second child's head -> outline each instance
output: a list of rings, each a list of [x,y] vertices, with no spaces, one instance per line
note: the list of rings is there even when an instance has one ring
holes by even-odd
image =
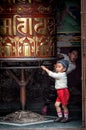
[[[78,50],[75,48],[71,48],[68,55],[69,55],[69,58],[71,62],[75,62],[77,60],[78,56]]]
[[[57,61],[55,65],[55,70],[57,73],[60,72],[65,72],[68,68],[69,64],[67,60],[62,59],[62,60]]]

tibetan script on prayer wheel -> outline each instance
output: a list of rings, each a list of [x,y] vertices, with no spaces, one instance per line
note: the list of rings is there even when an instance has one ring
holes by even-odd
[[[42,57],[40,58],[54,57],[55,55],[56,36],[56,25],[55,12],[56,14],[55,7],[55,3],[52,2],[55,1],[53,0],[50,2],[51,0],[46,1],[48,2],[47,4],[45,0],[27,0],[29,1],[23,0],[1,0],[0,9],[0,56],[1,58],[12,57]]]

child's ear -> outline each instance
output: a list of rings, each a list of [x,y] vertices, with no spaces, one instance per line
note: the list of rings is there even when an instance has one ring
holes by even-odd
[[[64,73],[66,70],[65,66],[63,69]]]

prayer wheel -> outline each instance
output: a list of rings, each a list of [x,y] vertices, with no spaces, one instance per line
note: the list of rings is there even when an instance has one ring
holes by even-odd
[[[55,56],[56,40],[56,21],[55,14],[56,16],[55,0],[13,0],[0,0],[0,58],[19,58],[28,57],[33,58],[31,57],[38,58],[48,58],[53,57]]]
[[[55,59],[56,39],[56,31],[57,33],[56,24],[56,0],[0,0],[0,55],[1,69],[6,69],[12,78],[16,81],[20,88],[20,100],[23,111],[25,109],[26,101],[26,85],[28,84],[30,77],[29,73],[27,69],[31,68],[40,68],[40,65],[41,61],[46,60],[51,60]],[[16,77],[17,70],[18,68],[20,73],[20,77]],[[28,75],[29,76],[25,77],[26,72],[25,69],[27,70]],[[13,69],[16,69],[16,72],[14,73]],[[36,65],[34,67],[32,63]],[[36,64],[37,61],[37,66]]]

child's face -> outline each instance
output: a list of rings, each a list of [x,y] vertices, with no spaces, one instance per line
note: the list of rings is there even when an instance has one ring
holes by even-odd
[[[60,63],[56,63],[55,66],[55,71],[58,72],[62,72],[66,71],[66,68]]]
[[[75,62],[77,60],[78,56],[78,52],[76,51],[71,51],[73,52],[69,53],[69,57],[71,62]]]

